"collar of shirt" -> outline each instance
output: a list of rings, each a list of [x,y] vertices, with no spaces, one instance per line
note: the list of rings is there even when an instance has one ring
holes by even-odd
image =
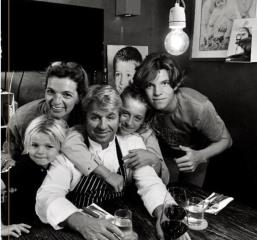
[[[104,149],[102,149],[102,146],[98,143],[89,138],[88,137],[89,143],[89,151],[99,157],[101,161],[102,165],[103,165],[111,171],[116,173],[119,167],[119,164],[117,156],[115,140],[115,138],[110,142],[108,147]]]

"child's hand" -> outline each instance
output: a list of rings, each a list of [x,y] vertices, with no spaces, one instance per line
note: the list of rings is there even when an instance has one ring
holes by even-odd
[[[22,223],[18,224],[6,225],[2,225],[1,227],[2,228],[1,230],[1,235],[4,236],[12,236],[18,238],[20,235],[21,237],[22,232],[28,233],[30,232],[29,230],[31,227],[32,226]]]
[[[142,149],[137,149],[135,150],[130,150],[128,155],[127,155],[123,158],[124,164],[125,167],[133,169],[133,170],[139,168],[143,166],[149,165],[151,166],[156,165],[160,161],[157,156],[153,153],[149,151]]]
[[[119,192],[123,190],[124,185],[124,181],[123,176],[120,175],[116,173],[110,173],[105,179],[105,181],[111,185],[115,190],[115,192]]]

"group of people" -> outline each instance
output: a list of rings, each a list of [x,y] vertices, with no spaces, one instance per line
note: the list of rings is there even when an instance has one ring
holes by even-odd
[[[9,226],[2,225],[2,229],[7,229],[6,233],[17,237],[23,232],[29,232],[30,225],[39,217],[42,222],[50,224],[55,230],[67,227],[79,232],[87,240],[105,239],[116,240],[123,237],[123,232],[109,220],[92,218],[81,211],[93,202],[100,205],[107,201],[124,197],[129,185],[134,184],[143,203],[150,215],[156,218],[156,231],[159,239],[164,239],[161,223],[162,206],[167,190],[166,185],[175,181],[188,182],[199,186],[203,185],[209,159],[231,146],[232,142],[230,135],[224,123],[207,97],[192,89],[182,87],[183,77],[178,65],[168,53],[150,53],[143,61],[135,47],[127,47],[120,50],[114,60],[114,87],[107,85],[89,85],[86,72],[79,64],[72,62],[54,62],[47,69],[46,77],[45,98],[33,101],[19,108],[10,120],[8,135],[10,152],[17,165],[10,169],[10,177],[17,180],[10,183],[16,189],[11,200],[11,205],[19,210],[13,217],[13,223],[24,222]],[[171,205],[177,204],[169,193],[168,200]],[[191,239],[186,232],[180,239]],[[29,205],[30,213],[24,211],[26,205]]]

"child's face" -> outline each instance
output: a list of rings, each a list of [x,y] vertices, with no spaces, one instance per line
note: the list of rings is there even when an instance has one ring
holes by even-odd
[[[29,147],[28,148],[28,152],[31,159],[38,165],[42,166],[46,166],[53,161],[58,154],[60,149],[52,142],[49,136],[43,133],[37,133],[39,134],[34,134],[31,138],[31,143]]]
[[[145,105],[145,104],[138,100],[134,99],[130,97],[127,97],[124,101],[120,116],[120,122],[119,133],[124,136],[135,132],[141,127],[145,119],[145,117],[147,109]]]
[[[115,83],[115,87],[119,93],[122,93],[125,88],[131,83],[133,82],[133,78],[135,73],[135,69],[137,65],[135,61],[117,61],[115,69],[114,78]]]

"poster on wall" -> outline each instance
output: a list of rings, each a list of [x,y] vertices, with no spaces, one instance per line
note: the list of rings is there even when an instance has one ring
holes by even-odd
[[[228,49],[227,54],[226,62],[257,62],[257,18],[251,18],[247,19],[238,19],[234,20]]]
[[[134,57],[134,51],[139,52],[139,56],[140,54],[143,60],[148,54],[148,46],[125,45],[107,45],[107,58],[108,78],[108,84],[114,86],[114,80],[115,76],[113,62],[115,56],[126,61],[126,59],[133,59]],[[128,75],[130,74],[129,72]]]
[[[256,15],[257,7],[257,0],[196,0],[195,3],[195,14],[194,27],[192,49],[192,58],[226,58],[232,28],[234,19],[256,18],[257,14]]]

